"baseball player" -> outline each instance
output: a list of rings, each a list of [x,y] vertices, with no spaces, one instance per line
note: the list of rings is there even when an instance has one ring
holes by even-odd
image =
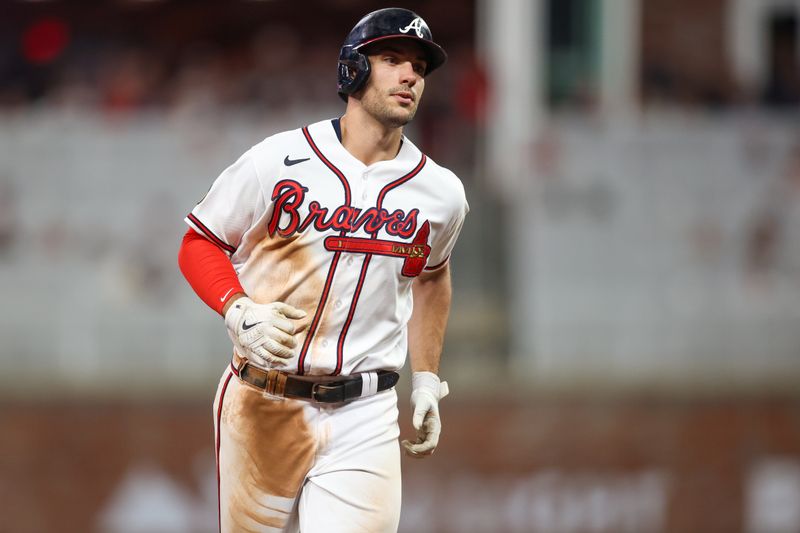
[[[198,295],[222,316],[233,345],[232,362],[223,373],[214,402],[220,531],[384,532],[397,530],[401,503],[396,384],[407,353],[413,370],[411,400],[416,438],[401,443],[409,455],[421,458],[434,452],[441,432],[438,403],[449,391],[437,374],[451,298],[449,258],[468,210],[462,184],[453,173],[433,162],[403,135],[403,126],[413,119],[429,74],[447,59],[422,17],[406,9],[390,8],[369,13],[356,24],[341,48],[338,65],[338,94],[347,103],[344,116],[270,136],[247,151],[218,177],[205,197],[185,219],[189,226],[178,257],[181,270]]]

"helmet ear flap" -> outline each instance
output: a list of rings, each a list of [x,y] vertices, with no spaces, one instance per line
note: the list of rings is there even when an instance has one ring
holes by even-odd
[[[347,95],[354,93],[364,84],[369,76],[371,68],[369,60],[367,56],[361,53],[351,46],[343,46],[340,52],[338,64],[338,81],[337,86],[338,92],[343,100],[347,101]]]

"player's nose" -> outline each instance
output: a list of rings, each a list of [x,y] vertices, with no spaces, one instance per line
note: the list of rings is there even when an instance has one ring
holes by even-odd
[[[400,82],[409,86],[410,87],[414,85],[417,81],[417,75],[414,70],[413,64],[409,61],[404,61],[401,65],[399,70],[400,74]]]

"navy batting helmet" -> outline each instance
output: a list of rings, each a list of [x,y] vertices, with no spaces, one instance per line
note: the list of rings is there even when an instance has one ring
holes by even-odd
[[[427,59],[426,75],[442,65],[448,57],[442,47],[433,41],[430,29],[422,18],[410,10],[399,8],[386,8],[369,13],[358,22],[348,35],[340,51],[338,63],[338,93],[343,100],[347,101],[347,96],[361,88],[370,75],[370,63],[366,55],[358,51],[364,46],[374,42],[388,39],[405,38],[414,39],[426,50]]]

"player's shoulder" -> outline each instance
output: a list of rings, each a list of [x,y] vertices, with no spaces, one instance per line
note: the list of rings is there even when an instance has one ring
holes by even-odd
[[[257,160],[272,160],[275,156],[287,151],[294,147],[297,147],[299,142],[303,142],[303,138],[302,127],[290,130],[282,131],[268,136],[250,148],[249,152],[252,157]]]
[[[322,133],[329,133],[333,135],[330,119],[325,119],[305,126],[272,134],[255,145],[249,150],[250,154],[259,165],[282,163],[285,157],[291,158],[296,157],[295,152],[308,146],[311,138],[315,139],[316,144],[322,142],[327,137]]]
[[[453,171],[439,164],[429,156],[426,155],[425,171],[430,177],[430,181],[436,184],[436,188],[442,192],[445,197],[460,201],[466,201],[465,189],[461,180]]]
[[[463,185],[459,177],[450,169],[439,164],[429,156],[426,155],[426,166],[429,172],[433,173],[445,183],[454,187],[459,187],[463,189]]]
[[[296,151],[306,143],[301,127],[271,134],[251,147],[243,156],[251,160],[260,179],[266,179],[270,176],[278,176],[286,158],[293,158]]]

